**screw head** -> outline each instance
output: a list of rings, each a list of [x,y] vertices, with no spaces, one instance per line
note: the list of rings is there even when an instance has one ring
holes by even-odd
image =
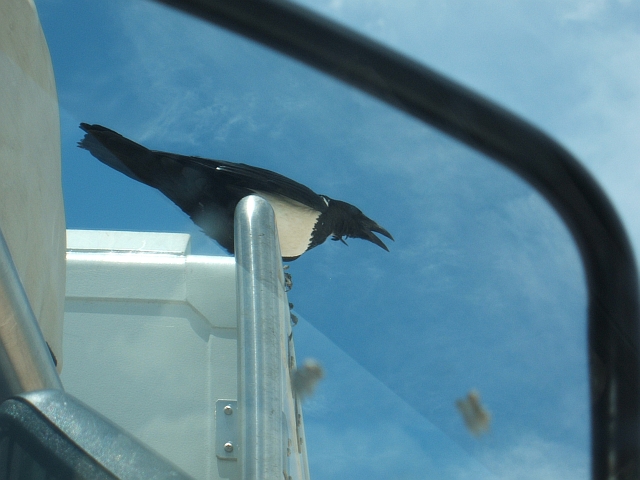
[[[231,415],[233,412],[233,407],[232,409],[231,405],[226,405],[223,410],[226,415]]]
[[[224,450],[229,453],[231,453],[232,452],[234,448],[232,443],[230,442],[228,442],[224,444]]]

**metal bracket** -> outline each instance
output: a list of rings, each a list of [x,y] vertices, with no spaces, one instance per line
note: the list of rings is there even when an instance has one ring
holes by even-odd
[[[238,460],[238,426],[237,401],[233,400],[221,400],[216,401],[215,419],[216,425],[215,433],[216,437],[215,444],[216,455],[219,459]]]

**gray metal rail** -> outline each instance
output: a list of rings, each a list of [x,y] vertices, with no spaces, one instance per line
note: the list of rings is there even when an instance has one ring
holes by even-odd
[[[267,201],[257,196],[245,197],[238,205],[235,214],[235,239],[238,333],[238,394],[240,479],[271,479],[282,478],[284,469],[283,420],[283,363],[286,359],[283,331],[283,320],[286,314],[285,310],[284,277],[274,213]]]
[[[45,389],[63,389],[49,351],[17,272],[2,232],[0,230],[0,401],[18,394]]]

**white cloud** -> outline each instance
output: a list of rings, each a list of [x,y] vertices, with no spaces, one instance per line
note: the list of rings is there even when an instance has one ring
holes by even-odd
[[[640,251],[640,218],[636,213],[640,197],[640,163],[636,162],[640,144],[637,127],[640,123],[640,90],[637,80],[640,74],[640,53],[636,19],[639,9],[636,2],[616,0],[575,0],[536,2],[527,1],[503,2],[488,0],[481,2],[393,2],[371,0],[356,2],[310,2],[305,0],[300,2],[407,53],[448,74],[494,99],[538,125],[565,144],[583,161],[602,183],[620,211],[633,240],[636,250]]]
[[[564,2],[565,11],[563,17],[568,20],[577,21],[587,21],[592,20],[602,13],[608,4],[608,0],[584,0],[580,2]]]
[[[588,458],[587,452],[579,451],[566,445],[546,441],[536,437],[522,437],[514,445],[501,452],[489,452],[483,456],[482,461],[496,475],[497,479],[512,480],[583,480],[589,477]],[[460,480],[478,478],[461,473]]]
[[[565,142],[596,174],[613,197],[632,233],[635,245],[640,249],[640,220],[634,212],[640,195],[640,165],[632,160],[640,149],[640,137],[634,132],[640,121],[640,97],[633,72],[640,74],[640,55],[637,50],[638,34],[629,28],[612,29],[609,25],[629,7],[623,3],[603,0],[552,2],[532,14],[530,3],[522,1],[508,6],[501,2],[488,1],[478,4],[368,1],[346,3],[334,1],[311,5],[406,51],[448,71],[528,117]],[[236,72],[216,72],[216,65],[234,53],[242,52],[242,40],[230,49],[227,41],[222,49],[215,46],[227,36],[201,23],[194,26],[156,6],[137,2],[126,8],[125,22],[137,52],[135,67],[141,74],[137,81],[152,114],[145,116],[143,132],[136,137],[141,140],[170,137],[172,142],[197,145],[207,138],[223,143],[238,130],[249,132],[269,128],[275,138],[288,131],[285,124],[266,124],[260,114],[260,100],[253,92],[231,91],[215,79],[216,75],[240,75]],[[303,117],[305,111],[318,111],[318,103],[301,104],[285,95],[271,103],[281,111],[283,119],[295,112],[295,117]],[[587,30],[565,24],[568,17],[580,18],[594,26]],[[195,88],[185,88],[185,71],[190,76]],[[387,155],[387,164],[393,164],[393,155]],[[166,43],[156,44],[163,37]]]
[[[312,455],[311,474],[313,478],[320,479],[343,478],[398,479],[410,479],[421,480],[430,475],[434,469],[431,455],[411,436],[398,425],[391,422],[376,423],[364,427],[333,428],[325,425],[316,425],[312,427],[313,437],[310,441],[313,448]]]
[[[312,477],[318,479],[333,478],[412,479],[435,478],[443,480],[574,480],[587,478],[589,466],[588,452],[575,446],[535,434],[518,432],[507,441],[503,436],[510,433],[498,424],[486,436],[476,440],[465,429],[452,400],[445,409],[456,417],[464,442],[458,443],[415,410],[302,318],[295,331],[297,349],[322,352],[327,374],[316,393],[304,406],[307,445],[310,453]],[[496,408],[494,412],[500,423],[508,422],[502,410]],[[581,401],[567,397],[568,406],[575,409]],[[346,416],[349,422],[339,420]]]

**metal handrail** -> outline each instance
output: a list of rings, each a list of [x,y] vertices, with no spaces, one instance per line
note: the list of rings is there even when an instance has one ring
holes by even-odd
[[[62,384],[55,368],[51,354],[48,348],[19,277],[3,234],[0,229],[0,401],[15,395],[28,392],[47,389],[62,390]]]
[[[626,234],[612,205],[592,177],[565,149],[539,130],[504,109],[429,69],[383,46],[298,6],[278,0],[158,0],[270,46],[347,82],[451,135],[514,170],[545,196],[568,226],[579,248],[587,277],[592,439],[592,478],[600,480],[620,477],[640,479],[640,336],[638,330],[640,314],[636,265]]]
[[[240,201],[235,210],[235,234],[236,278],[238,329],[238,394],[240,479],[270,479],[281,478],[284,470],[283,419],[283,385],[285,381],[283,365],[284,335],[283,321],[285,317],[284,278],[274,213],[267,200],[257,196],[248,196]]]

